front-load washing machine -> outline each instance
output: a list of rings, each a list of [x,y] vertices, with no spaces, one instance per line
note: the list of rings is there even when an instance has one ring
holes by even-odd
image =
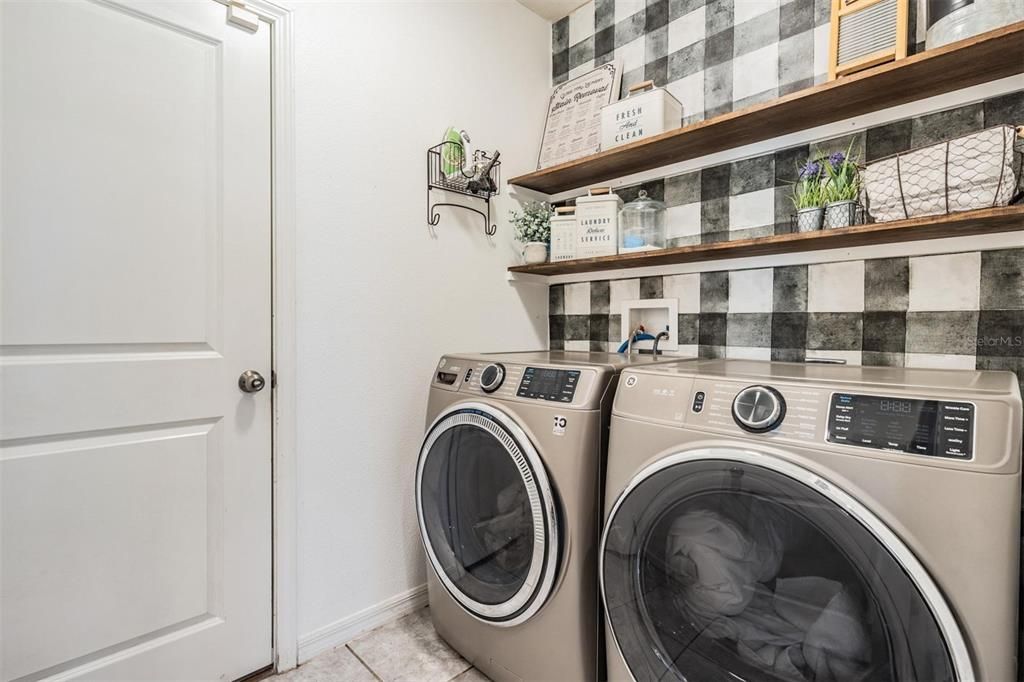
[[[670,360],[651,356],[550,351],[546,352],[443,356],[431,379],[426,435],[420,451],[415,484],[418,521],[428,561],[428,588],[432,619],[440,636],[493,680],[595,681],[603,662],[597,581],[597,548],[601,524],[602,469],[611,401],[621,369]]]
[[[600,585],[606,611],[609,680],[772,681],[1008,682],[1015,680],[1021,495],[1021,396],[1012,373],[831,366],[730,360],[624,371],[614,405],[607,467],[606,522],[601,545]]]

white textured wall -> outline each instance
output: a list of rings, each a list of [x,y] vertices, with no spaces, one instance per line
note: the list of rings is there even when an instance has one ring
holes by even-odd
[[[534,166],[549,91],[550,29],[546,22],[511,0],[504,2],[295,2],[297,142],[298,304],[299,633],[301,637],[424,582],[424,568],[413,508],[414,467],[422,431],[429,376],[440,353],[459,350],[509,350],[547,347],[547,287],[508,285],[504,269],[516,256],[506,216],[512,201],[504,195],[495,204],[500,229],[494,239],[485,238],[477,215],[445,209],[433,236],[425,223],[425,152],[451,123],[467,129],[477,145],[501,149],[504,179]]]

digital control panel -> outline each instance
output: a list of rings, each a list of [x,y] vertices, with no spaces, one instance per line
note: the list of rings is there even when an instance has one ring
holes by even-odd
[[[970,403],[912,399],[844,393],[833,393],[830,405],[827,440],[833,443],[884,450],[893,450],[912,454],[960,459],[969,459],[973,457],[974,406]]]
[[[581,374],[580,370],[564,370],[549,368],[527,367],[524,371],[516,396],[521,397],[566,403],[572,403]]]

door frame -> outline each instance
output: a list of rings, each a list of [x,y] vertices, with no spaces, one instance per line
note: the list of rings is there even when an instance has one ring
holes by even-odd
[[[223,5],[239,7],[258,16],[261,30],[271,31],[272,219],[272,525],[272,633],[273,669],[278,673],[297,667],[298,650],[297,549],[296,376],[296,272],[294,74],[293,10],[270,0],[213,0]]]

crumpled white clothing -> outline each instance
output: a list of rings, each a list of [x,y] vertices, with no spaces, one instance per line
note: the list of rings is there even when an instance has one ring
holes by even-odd
[[[856,602],[841,583],[819,576],[777,578],[784,553],[785,522],[767,510],[750,509],[747,530],[720,512],[702,510],[685,513],[673,521],[667,540],[667,569],[684,585],[681,601],[689,616],[705,626],[706,636],[734,641],[742,658],[782,677],[802,682],[857,682],[865,678],[870,665],[871,645]]]

